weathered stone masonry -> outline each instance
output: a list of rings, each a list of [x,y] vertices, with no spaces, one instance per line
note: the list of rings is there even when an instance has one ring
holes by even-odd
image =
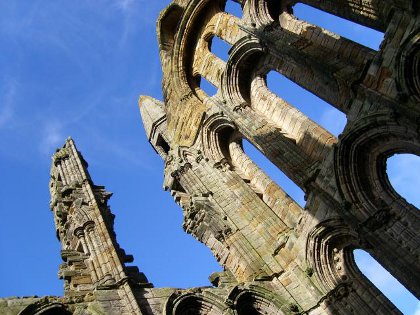
[[[0,314],[274,314],[401,314],[360,272],[354,262],[353,250],[360,248],[370,253],[416,296],[420,296],[419,244],[420,212],[394,191],[386,176],[386,158],[397,153],[420,154],[420,67],[420,31],[419,6],[416,0],[238,0],[242,8],[242,18],[225,13],[225,0],[175,0],[160,14],[157,29],[163,75],[163,102],[142,95],[139,102],[142,119],[150,143],[165,162],[164,185],[184,211],[184,230],[210,248],[225,271],[209,276],[214,287],[188,289],[154,288],[139,270],[124,264],[133,258],[125,254],[116,241],[111,213],[107,201],[111,194],[91,182],[86,164],[71,139],[54,155],[50,181],[51,203],[64,260],[58,275],[65,281],[65,297],[0,299]],[[276,71],[328,102],[347,116],[347,125],[338,139],[267,88],[266,76],[269,71]],[[293,16],[293,8],[297,1],[382,32],[385,38],[377,52]],[[303,209],[260,169],[243,150],[242,139],[247,139],[305,192],[306,204]],[[215,36],[231,45],[227,63],[213,54],[211,44]],[[209,96],[199,87],[203,77],[217,88],[215,96]]]
[[[140,97],[140,109],[149,140],[165,162],[165,186],[184,210],[184,229],[210,248],[236,285],[231,291],[248,297],[234,300],[227,295],[212,299],[213,308],[223,301],[219,314],[227,306],[233,313],[390,314],[399,312],[360,272],[354,263],[353,250],[359,248],[368,251],[412,292],[419,297],[419,211],[393,191],[386,175],[386,159],[396,153],[419,154],[419,34],[418,5],[413,1],[279,1],[258,0],[238,1],[243,9],[241,19],[224,11],[226,1],[174,1],[161,13],[157,27],[163,74],[163,103],[148,97]],[[338,139],[266,87],[266,75],[273,69],[326,101],[348,116],[346,128]],[[302,3],[383,32],[385,37],[378,52],[294,17],[292,7],[298,2]],[[303,209],[299,206],[250,159],[242,149],[242,139],[247,139],[305,192],[307,202]],[[211,44],[215,36],[231,45],[227,62],[213,54]],[[218,88],[215,96],[209,96],[200,87],[202,77]],[[190,307],[201,299],[198,294]]]
[[[112,194],[106,191],[103,186],[94,185],[87,171],[87,164],[76,148],[73,140],[69,138],[63,147],[53,155],[53,161],[51,169],[50,188],[51,199],[50,206],[54,216],[57,237],[61,244],[61,255],[63,262],[60,266],[58,274],[60,279],[64,279],[64,297],[37,297],[0,299],[0,314],[19,314],[23,315],[36,314],[141,314],[140,310],[133,291],[134,288],[146,288],[152,286],[137,267],[125,266],[125,262],[132,262],[134,257],[125,254],[116,241],[113,225],[114,216],[111,212],[107,203]]]

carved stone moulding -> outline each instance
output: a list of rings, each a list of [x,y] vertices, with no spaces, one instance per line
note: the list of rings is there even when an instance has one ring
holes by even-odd
[[[226,308],[221,301],[218,301],[216,296],[208,297],[199,292],[188,292],[184,293],[175,293],[170,296],[164,308],[164,315],[182,315],[186,314],[193,315],[219,315],[226,314],[222,311]]]
[[[363,222],[374,216],[378,216],[378,212],[384,211],[391,211],[395,215],[404,216],[407,211],[413,212],[415,208],[399,195],[390,184],[386,171],[386,160],[394,154],[407,153],[420,156],[420,139],[417,128],[407,120],[400,120],[397,116],[390,120],[388,115],[372,114],[353,125],[349,132],[343,134],[341,141],[335,152],[335,169],[340,191],[344,199],[352,205],[349,209],[359,222]]]
[[[420,29],[417,29],[407,38],[402,47],[397,59],[398,73],[398,81],[401,94],[405,97],[402,98],[410,99],[418,105],[420,101]]]
[[[356,231],[339,219],[329,219],[315,226],[308,236],[306,250],[306,259],[310,272],[309,274],[312,278],[312,274],[316,277],[321,285],[321,290],[327,293],[334,289],[339,285],[347,282],[353,277],[358,274],[358,269],[355,264],[352,252],[354,248],[361,248],[359,236]]]
[[[240,285],[233,288],[230,292],[225,302],[233,309],[233,314],[238,315],[270,314],[271,315],[286,315],[299,313],[300,309],[297,305],[288,303],[280,298],[280,297],[271,290],[261,286],[251,284],[244,287]]]
[[[19,313],[19,315],[55,315],[70,315],[71,313],[65,305],[61,303],[50,301],[47,299],[43,299],[33,304],[28,305],[28,306]]]

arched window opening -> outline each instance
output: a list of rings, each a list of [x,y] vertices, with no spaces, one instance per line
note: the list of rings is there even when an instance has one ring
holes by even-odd
[[[184,193],[186,193],[185,189],[183,187],[177,179],[175,179],[173,183],[172,188],[171,190],[174,191]]]
[[[333,135],[338,136],[343,131],[347,121],[345,114],[338,110],[315,95],[295,83],[284,76],[275,71],[270,71],[267,75],[267,87],[274,93],[292,105],[311,119],[326,129]]]
[[[228,13],[239,18],[242,18],[242,8],[239,2],[232,0],[227,0],[226,3],[224,11],[227,13]]]
[[[81,241],[79,241],[76,247],[76,251],[80,253],[84,253],[84,249]]]
[[[291,180],[279,169],[257,149],[249,142],[245,138],[243,141],[243,147],[244,151],[255,164],[257,165],[280,187],[293,199],[302,207],[305,207],[304,192]]]
[[[268,0],[266,3],[267,7],[267,11],[270,16],[274,21],[278,21],[280,15],[282,10],[282,5],[281,1],[272,0]]]
[[[214,301],[208,299],[195,296],[187,296],[179,298],[180,300],[173,302],[176,304],[173,306],[169,305],[170,308],[174,307],[171,312],[165,312],[165,314],[182,315],[188,314],[189,315],[221,315],[222,311],[216,306]]]
[[[247,302],[243,304],[239,306],[238,305],[237,311],[238,315],[259,315],[261,314],[257,311],[252,303],[253,302]]]
[[[223,156],[228,159],[230,160],[231,159],[229,147],[229,144],[231,140],[234,130],[231,128],[227,127],[222,129],[222,130],[218,132],[218,143],[219,149]]]
[[[214,96],[217,92],[217,88],[211,83],[202,76],[200,78],[200,88],[210,97]]]
[[[223,40],[216,36],[215,37],[214,35],[209,43],[210,51],[216,56],[225,62],[227,62],[229,57],[229,51],[231,47],[230,45]]]
[[[260,297],[249,292],[245,293],[242,293],[239,297],[236,302],[236,311],[238,315],[259,315],[264,314],[283,315],[284,313],[273,303]]]
[[[387,173],[389,181],[396,192],[410,203],[419,209],[420,209],[420,196],[419,192],[420,182],[420,157],[412,154],[396,154],[387,159]]]
[[[156,146],[160,147],[166,155],[167,153],[168,155],[169,149],[170,151],[170,147],[169,145],[164,139],[161,135],[158,135]]]
[[[298,3],[293,8],[294,15],[300,19],[321,27],[360,44],[375,50],[379,50],[380,45],[384,37],[384,33],[375,30],[336,16],[302,3]]]
[[[181,20],[182,14],[182,8],[176,4],[172,4],[166,11],[160,22],[160,29],[161,41],[163,50],[170,51],[173,47],[175,34],[178,26],[179,21]]]
[[[70,313],[63,304],[60,304],[52,302],[51,304],[40,304],[42,305],[33,304],[29,305],[20,313],[18,314],[24,315],[37,314],[42,315],[71,315],[71,311]]]
[[[355,261],[357,266],[364,276],[372,282],[403,314],[415,314],[419,301],[397,280],[385,269],[371,256],[365,250],[356,249],[354,252]]]
[[[72,314],[68,311],[62,308],[55,308],[51,309],[44,311],[38,314],[47,315],[70,315]]]

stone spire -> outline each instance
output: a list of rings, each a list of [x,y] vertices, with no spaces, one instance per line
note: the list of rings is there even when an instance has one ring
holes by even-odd
[[[149,141],[162,158],[166,158],[167,155],[170,149],[168,136],[166,132],[167,128],[166,119],[166,115],[164,105],[162,102],[148,96],[140,96],[139,101],[139,106],[142,120],[144,125],[145,131]]]
[[[140,96],[139,101],[139,105],[141,116],[148,139],[151,140],[157,127],[165,120],[166,120],[166,116],[164,108],[164,104],[160,101],[148,96]]]
[[[77,150],[73,140],[69,137],[64,146],[56,151],[52,158],[52,163],[50,184],[51,202],[50,206],[54,214],[57,236],[61,243],[61,255],[64,262],[60,267],[59,277],[65,280],[65,296],[84,295],[96,289],[118,289],[124,286],[138,285],[145,286],[151,286],[144,275],[140,273],[137,267],[125,266],[125,262],[132,262],[134,258],[130,255],[126,255],[117,242],[113,227],[114,217],[107,203],[112,194],[106,191],[103,186],[94,185],[87,170],[87,165],[82,156]],[[137,307],[133,298],[120,296],[132,301],[131,306],[134,311]],[[123,290],[125,295],[130,295],[131,290]]]

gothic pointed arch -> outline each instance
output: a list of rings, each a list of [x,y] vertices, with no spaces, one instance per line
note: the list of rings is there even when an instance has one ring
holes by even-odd
[[[255,27],[263,27],[278,22],[278,18],[281,12],[281,8],[285,5],[284,1],[268,0],[250,0],[248,6],[248,13],[251,19],[252,23],[254,23]]]
[[[420,213],[416,207],[408,202],[396,192],[390,183],[386,171],[386,161],[391,155],[399,153],[409,153],[420,156],[420,137],[417,129],[412,125],[412,121],[402,118],[396,111],[389,116],[378,113],[372,114],[375,118],[371,117],[357,122],[353,125],[351,130],[343,135],[340,144],[335,152],[335,169],[339,190],[345,201],[344,208],[347,214],[355,219],[364,235],[369,236],[373,245],[372,251],[379,262],[415,295],[420,296],[420,288],[416,270],[417,254],[412,245],[420,240],[417,232],[420,227]],[[396,264],[396,259],[403,259],[405,263]],[[395,232],[397,229],[405,233]],[[386,238],[386,242],[378,240]],[[411,268],[411,272],[403,271]]]
[[[408,120],[398,118],[398,112],[388,113],[392,119],[380,113],[374,114],[376,119],[366,119],[356,122],[353,126],[352,130],[344,134],[340,144],[335,152],[336,177],[339,182],[339,187],[344,199],[360,210],[354,214],[360,222],[365,221],[368,226],[374,229],[385,223],[384,220],[393,216],[403,216],[409,213],[418,218],[418,211],[396,193],[390,184],[386,174],[386,159],[396,153],[409,153],[420,156],[420,137],[416,128],[407,128],[413,123]],[[379,213],[384,214],[378,217]]]
[[[70,315],[72,314],[64,304],[59,302],[50,301],[47,299],[41,299],[41,300],[35,303],[29,305],[18,314],[21,315]]]
[[[227,307],[219,297],[215,295],[196,292],[186,293],[183,294],[175,293],[170,296],[167,301],[164,308],[164,315],[182,315],[186,314],[195,315],[231,315],[232,313],[227,308]]]
[[[353,249],[362,248],[371,251],[372,249],[370,244],[363,240],[357,231],[341,219],[335,218],[323,221],[314,227],[308,236],[306,250],[306,259],[308,267],[306,271],[309,277],[313,278],[314,282],[325,295],[320,302],[332,307],[332,311],[341,305],[345,305],[352,300],[352,305],[371,313],[379,307],[386,313],[391,313],[395,312],[395,307],[361,272],[354,261]],[[370,303],[373,297],[376,299],[374,304]],[[361,290],[361,288],[368,288],[368,290]]]
[[[348,282],[349,278],[349,274],[355,273],[354,261],[352,258],[352,252],[353,248],[361,246],[358,233],[348,225],[339,219],[329,219],[315,226],[308,236],[306,248],[306,258],[308,265],[309,274],[314,274],[317,278],[324,292],[327,292],[341,284]]]
[[[295,313],[299,310],[297,306],[292,306],[287,303],[277,294],[269,289],[262,286],[254,285],[243,286],[239,285],[234,287],[229,293],[226,301],[234,310],[233,314],[238,315],[257,315],[261,314],[280,315],[287,315]]]
[[[178,22],[179,22],[182,16],[183,12],[183,8],[177,4],[173,3],[163,10],[159,18],[157,26],[157,30],[160,47],[163,51],[169,52],[172,50],[175,39]]]
[[[397,80],[400,93],[402,93],[402,100],[408,99],[412,101],[413,103],[418,105],[420,101],[420,29],[415,29],[408,37],[403,44],[397,58],[398,75]],[[418,106],[412,106],[413,109],[419,111]]]
[[[192,128],[190,132],[186,133],[178,128],[177,122],[180,118],[187,124],[194,126],[199,125],[204,115],[205,107],[201,100],[203,92],[199,88],[200,79],[193,76],[193,69],[194,51],[193,47],[198,43],[200,33],[196,30],[201,28],[201,24],[204,20],[208,19],[207,14],[213,10],[217,11],[221,11],[220,4],[216,2],[207,0],[192,0],[184,8],[182,15],[178,14],[179,19],[176,28],[176,32],[170,36],[173,40],[173,45],[170,56],[165,57],[161,60],[170,69],[170,73],[165,71],[163,80],[165,85],[174,87],[170,93],[165,95],[165,100],[167,111],[176,111],[175,115],[170,115],[167,119],[168,128],[169,132],[168,136],[173,139],[181,145],[192,145],[196,138],[197,134],[196,128]],[[182,103],[182,109],[175,110],[179,103]],[[177,98],[176,102],[172,101]]]
[[[210,115],[205,121],[204,120],[201,135],[201,141],[203,145],[203,152],[205,157],[211,158],[215,161],[220,161],[224,158],[227,158],[229,154],[228,149],[230,138],[237,128],[233,122],[221,112]]]
[[[84,207],[77,208],[73,215],[74,225],[75,229],[73,230],[75,231],[79,228],[85,229],[86,225],[93,224],[94,226],[94,221],[88,213],[88,206],[82,206]]]
[[[236,42],[231,49],[229,59],[226,65],[226,68],[222,76],[222,92],[224,99],[229,101],[229,104],[235,108],[238,108],[250,105],[250,83],[252,79],[255,66],[265,54],[266,50],[259,40],[251,36],[246,36]]]

